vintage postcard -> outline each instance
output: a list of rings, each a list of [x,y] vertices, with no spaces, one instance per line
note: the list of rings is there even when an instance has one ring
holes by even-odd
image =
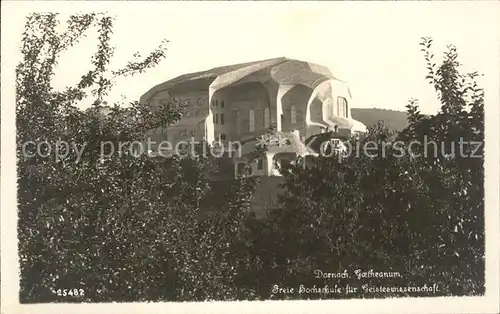
[[[493,1],[447,2],[263,2],[6,1],[2,3],[1,68],[1,314],[36,313],[335,313],[499,313],[499,90],[500,4]]]

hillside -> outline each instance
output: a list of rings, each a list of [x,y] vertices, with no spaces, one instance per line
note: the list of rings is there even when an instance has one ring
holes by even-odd
[[[375,125],[379,121],[383,121],[386,126],[395,131],[399,131],[403,129],[407,126],[406,112],[392,110],[372,108],[352,108],[351,111],[352,118],[359,121],[363,123],[368,127]]]

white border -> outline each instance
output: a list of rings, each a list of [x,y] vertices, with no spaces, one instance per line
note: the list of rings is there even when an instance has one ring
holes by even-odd
[[[125,6],[136,6],[142,10],[161,4],[157,2],[67,2],[18,1],[2,3],[1,88],[2,113],[1,118],[1,224],[1,299],[2,313],[127,313],[149,312],[202,313],[307,313],[326,312],[383,313],[389,312],[406,313],[500,313],[499,304],[499,229],[499,151],[500,65],[498,61],[490,67],[499,70],[496,76],[488,78],[485,87],[486,121],[486,144],[485,148],[486,190],[486,295],[482,297],[460,297],[412,298],[355,300],[309,301],[222,302],[200,303],[155,303],[59,304],[19,305],[18,300],[19,283],[18,276],[16,196],[15,125],[15,81],[14,68],[17,63],[15,52],[18,48],[16,34],[9,34],[9,14],[16,10],[50,11],[63,7],[70,7],[75,10],[89,10],[103,11]],[[195,3],[190,1],[185,3],[177,2],[178,8],[206,7],[222,9],[226,8],[265,9],[275,5],[283,9],[333,5],[332,3],[302,2],[282,2],[278,3],[258,2],[250,3],[246,2]],[[433,6],[437,9],[451,9],[461,6],[488,5],[493,10],[499,10],[499,2],[483,2],[465,3],[456,1],[432,3],[419,1],[418,3],[348,3],[335,5]],[[488,31],[497,33],[490,35],[500,43],[497,26]],[[463,23],[474,23],[474,19],[482,17],[471,14],[471,19]]]

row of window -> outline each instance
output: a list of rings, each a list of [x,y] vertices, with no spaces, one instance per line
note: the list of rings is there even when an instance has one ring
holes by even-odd
[[[203,107],[209,101],[205,98],[201,97],[196,98],[196,101],[195,99],[183,98],[171,97],[173,98],[165,99],[159,99],[158,102],[160,105],[164,105],[168,103],[168,102],[177,103],[181,103],[186,106],[190,107],[195,104],[193,103],[196,102],[197,107]],[[212,100],[212,106],[216,108],[219,104],[218,100]],[[223,107],[224,109],[224,102],[222,99],[220,103],[222,109]]]
[[[337,115],[343,117],[348,117],[348,113],[347,100],[342,97],[337,97]],[[249,131],[254,133],[255,129],[255,110],[249,110]],[[225,119],[224,114],[214,113],[213,118],[213,123],[223,125],[225,124]],[[290,109],[290,118],[291,124],[297,124],[297,113],[296,106],[292,105]],[[270,115],[269,108],[265,108],[264,113],[264,127],[269,129],[270,123]],[[212,100],[213,106],[218,107],[218,100]],[[224,102],[222,99],[221,104],[221,108],[224,108]],[[188,112],[187,116],[191,115]]]
[[[337,112],[333,114],[343,117],[348,117],[348,113],[347,100],[342,97],[338,97],[337,102]],[[292,124],[297,123],[297,111],[295,106],[291,106],[290,113],[290,120]],[[255,114],[254,110],[250,110],[249,115],[250,127],[250,131],[254,131],[255,127]],[[214,116],[213,121],[215,124],[219,124],[224,125],[224,114],[219,114],[215,113]],[[264,113],[264,127],[269,128],[270,123],[269,108],[265,108]],[[197,116],[200,111],[196,110],[191,112],[186,112],[186,117]],[[224,107],[222,102],[222,108]]]
[[[214,113],[213,116],[213,123],[216,124],[224,125],[225,123],[225,118],[224,114],[220,113]],[[255,130],[255,111],[253,110],[249,110],[249,128],[250,132],[256,131]],[[269,128],[270,124],[269,108],[265,108],[264,113],[264,124],[265,128]]]
[[[216,124],[224,125],[225,121],[224,116],[224,114],[222,114],[214,113],[213,118],[213,123]]]
[[[195,136],[196,133],[194,129],[185,129],[178,132],[178,134],[179,136],[184,137],[189,136],[187,135],[191,136]]]
[[[203,116],[201,115],[206,114],[206,110],[192,110],[190,111],[186,111],[185,114],[186,117],[194,117]]]
[[[348,117],[348,111],[347,100],[343,97],[337,97],[337,115],[341,117]]]
[[[219,101],[217,100],[212,100],[212,107],[218,107],[219,105]],[[220,103],[220,108],[224,108],[225,107],[224,100],[221,100]]]
[[[249,131],[251,132],[255,131],[255,111],[250,109],[249,114]],[[270,127],[270,117],[269,108],[265,108],[264,113],[264,126],[266,129]],[[290,117],[291,123],[293,124],[297,123],[297,113],[296,108],[295,106],[291,106],[291,110]]]
[[[348,117],[348,107],[347,100],[343,97],[338,96],[337,99],[336,115],[344,117]],[[212,101],[212,107],[216,107],[225,108],[224,100],[220,100],[214,99]],[[291,123],[296,123],[296,107],[291,105]],[[202,98],[197,98],[197,104],[202,106]],[[266,108],[266,112],[267,120],[269,120],[269,110],[270,109]],[[188,105],[190,101],[189,99],[184,99],[184,104]],[[181,100],[173,97],[173,102]],[[196,113],[193,115],[197,115]]]
[[[255,130],[255,111],[253,110],[249,110],[249,130],[250,132],[254,132]],[[269,108],[265,108],[264,113],[264,126],[265,128],[269,128],[270,124],[270,117]]]

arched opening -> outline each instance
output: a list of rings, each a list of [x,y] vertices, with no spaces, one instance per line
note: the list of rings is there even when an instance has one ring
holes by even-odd
[[[271,114],[270,105],[271,101],[268,90],[261,82],[246,82],[227,86],[217,92],[224,93],[224,102],[225,118],[224,126],[227,128],[226,133],[234,133],[230,135],[234,138],[250,133],[259,132],[265,132],[271,123]]]
[[[323,123],[323,108],[322,110],[323,104],[319,99],[315,98],[312,102],[310,106],[310,119],[312,122],[319,123]]]
[[[312,93],[312,89],[302,85],[297,85],[292,88],[284,94],[281,100],[284,119],[282,120],[281,131],[302,130],[305,123],[306,112],[309,99]]]

